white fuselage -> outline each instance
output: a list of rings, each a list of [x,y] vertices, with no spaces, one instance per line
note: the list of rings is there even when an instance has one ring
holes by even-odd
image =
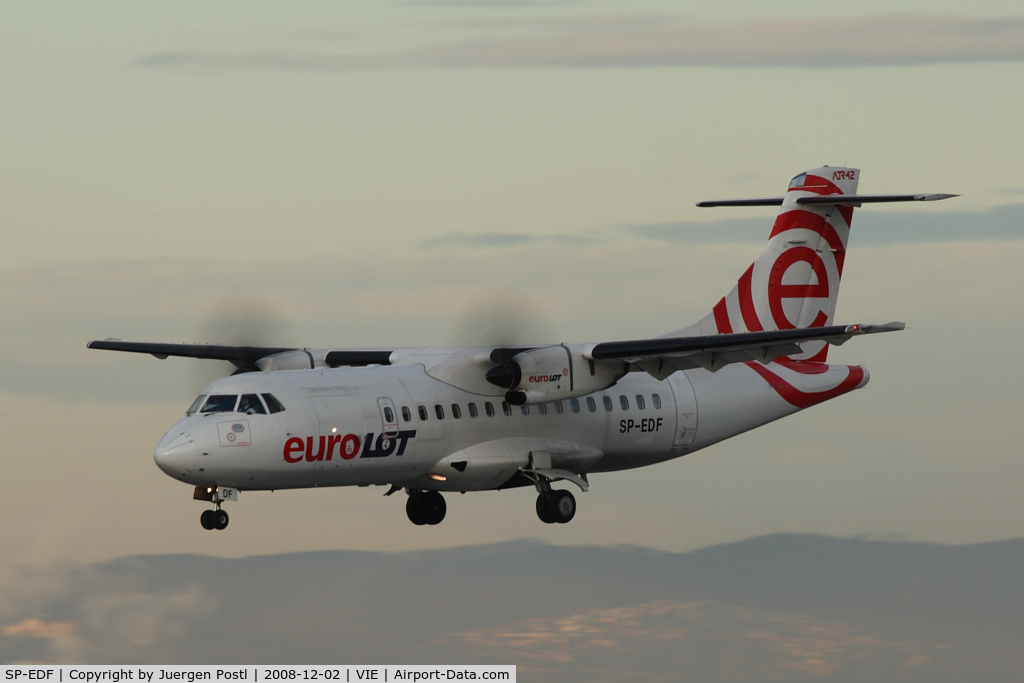
[[[551,459],[547,466],[580,474],[628,469],[676,458],[866,384],[868,375],[861,368],[823,365],[813,374],[771,364],[771,378],[747,364],[734,364],[712,373],[701,369],[676,372],[662,382],[643,372],[630,372],[610,388],[576,399],[524,407],[506,405],[502,396],[467,391],[428,374],[431,363],[413,362],[397,365],[246,373],[218,380],[203,394],[233,396],[271,394],[285,410],[250,414],[233,411],[188,414],[172,426],[154,450],[157,463],[169,476],[194,485],[251,490],[384,484],[423,490],[482,490],[502,487],[540,456]]]

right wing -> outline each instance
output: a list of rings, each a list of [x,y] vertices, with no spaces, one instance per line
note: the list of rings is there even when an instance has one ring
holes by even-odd
[[[170,356],[227,361],[235,365],[241,372],[258,371],[263,370],[266,365],[259,362],[274,356],[291,352],[296,352],[309,356],[309,368],[314,367],[315,363],[310,351],[294,347],[271,347],[173,343],[129,342],[113,339],[89,341],[87,348],[150,354],[163,360]],[[348,366],[362,366],[374,364],[389,365],[392,350],[372,349],[364,350],[327,350],[323,359],[325,364],[331,367]],[[319,354],[325,350],[318,350]]]

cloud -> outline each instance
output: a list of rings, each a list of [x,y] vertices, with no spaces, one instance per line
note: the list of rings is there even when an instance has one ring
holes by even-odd
[[[682,602],[661,600],[623,607],[594,608],[555,618],[532,618],[515,623],[457,634],[465,648],[492,661],[503,656],[519,663],[524,669],[548,671],[581,666],[596,671],[610,669],[622,658],[647,662],[649,667],[670,671],[674,664],[681,669],[697,660],[706,668],[715,659],[720,663],[710,667],[717,675],[734,679],[784,676],[790,672],[815,675],[833,675],[843,670],[873,668],[894,657],[909,665],[922,665],[930,660],[920,645],[906,642],[888,641],[851,629],[847,624],[816,619],[807,615],[742,608],[708,602]],[[644,678],[640,671],[626,671]]]
[[[74,625],[67,621],[46,621],[36,618],[26,618],[14,624],[6,625],[0,628],[0,635],[8,636],[47,639],[61,639],[73,637],[76,630]]]
[[[235,52],[172,50],[144,55],[137,61],[142,66],[271,69],[311,71],[344,71],[373,69],[483,67],[560,67],[603,68],[607,67],[750,66],[836,67],[1024,60],[1024,17],[974,17],[925,14],[892,14],[857,17],[797,19],[766,19],[725,22],[697,22],[667,15],[533,17],[462,23],[459,28],[473,32],[467,37],[386,52],[318,52],[305,49],[269,49]]]
[[[615,236],[605,234],[597,234],[601,231],[589,230],[583,233],[573,234],[566,233],[543,235],[509,232],[492,232],[470,233],[460,231],[446,233],[425,239],[418,244],[423,250],[444,249],[495,249],[552,244],[580,247],[591,246]]]
[[[505,232],[486,232],[473,234],[462,232],[451,232],[423,240],[420,244],[423,249],[474,248],[497,248],[519,246],[539,243],[543,238],[538,236],[519,233]]]
[[[464,661],[514,663],[528,680],[591,681],[675,681],[683,670],[691,680],[788,680],[798,675],[833,676],[841,680],[958,681],[968,679],[1012,680],[1022,658],[1015,639],[1022,622],[1018,568],[1024,549],[1022,540],[960,547],[858,541],[810,536],[776,535],[679,554],[634,547],[552,546],[526,541],[394,553],[337,551],[259,555],[230,559],[178,554],[127,557],[96,565],[71,565],[66,572],[23,566],[21,574],[47,578],[51,591],[28,594],[21,580],[2,585],[11,607],[0,610],[0,621],[17,627],[18,633],[0,632],[0,663],[22,660],[86,663],[112,661],[183,663],[379,660],[445,663]],[[48,638],[52,623],[64,623],[60,638]],[[266,531],[252,541],[265,547]]]

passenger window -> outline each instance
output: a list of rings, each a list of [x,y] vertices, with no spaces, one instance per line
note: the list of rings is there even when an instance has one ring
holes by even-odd
[[[233,412],[238,399],[238,395],[210,395],[203,407],[201,412],[206,413]]]
[[[645,402],[643,396],[638,394],[635,398],[638,411],[639,410],[645,410]]]
[[[547,405],[545,404],[540,404],[536,407],[538,408],[538,413],[541,415],[546,415],[547,413]]]
[[[452,413],[453,419],[461,419],[461,409],[459,405],[453,402],[452,406]]]
[[[417,406],[417,410],[419,417],[421,421],[428,421],[428,412],[425,406],[421,404]]]
[[[438,420],[444,420],[444,413],[443,406],[439,404],[435,404],[435,413]]]
[[[406,406],[402,406],[401,409],[402,418],[404,422],[410,422],[412,418],[411,417],[411,413],[410,409]]]
[[[510,404],[506,401],[502,401],[502,408],[504,415],[508,416],[512,416],[512,409]]]
[[[629,406],[628,399],[625,395],[620,395],[619,399],[620,405],[623,411],[629,411]]]
[[[478,410],[476,404],[472,402],[468,404],[469,414],[472,419],[478,417]]]
[[[592,413],[596,411],[596,400],[592,397],[587,397],[586,401],[587,403],[588,411]]]
[[[395,422],[394,417],[394,413],[390,406],[385,406],[383,411],[385,420],[386,423],[391,424]]]
[[[656,394],[652,394],[652,402],[655,409],[661,409],[662,405],[661,400],[659,394],[655,393]]]
[[[488,417],[494,417],[495,412],[493,404],[490,402],[485,402],[485,412]]]
[[[521,407],[521,411],[523,415],[527,416],[531,413],[530,412],[529,406],[525,405]]]
[[[273,414],[285,411],[284,406],[271,394],[265,393],[261,395],[265,401],[270,413]]]
[[[573,413],[580,413],[580,406],[578,400],[575,398],[570,398],[570,407]]]
[[[554,409],[556,414],[562,414],[563,412],[563,406],[561,401],[556,401],[553,403]]]
[[[186,416],[191,415],[197,412],[199,408],[203,403],[206,398],[206,395],[199,395],[187,410],[186,412]]]
[[[613,409],[613,404],[611,398],[608,396],[603,396],[603,404],[607,412],[611,412]]]
[[[266,410],[264,408],[262,403],[256,394],[247,394],[242,395],[238,406],[238,412],[251,415],[256,414],[266,414]]]

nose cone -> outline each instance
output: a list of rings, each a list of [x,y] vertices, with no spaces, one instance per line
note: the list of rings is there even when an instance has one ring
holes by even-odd
[[[188,432],[173,430],[163,437],[154,450],[154,459],[159,468],[171,477],[182,480],[195,469],[197,458],[197,447],[193,438]]]

